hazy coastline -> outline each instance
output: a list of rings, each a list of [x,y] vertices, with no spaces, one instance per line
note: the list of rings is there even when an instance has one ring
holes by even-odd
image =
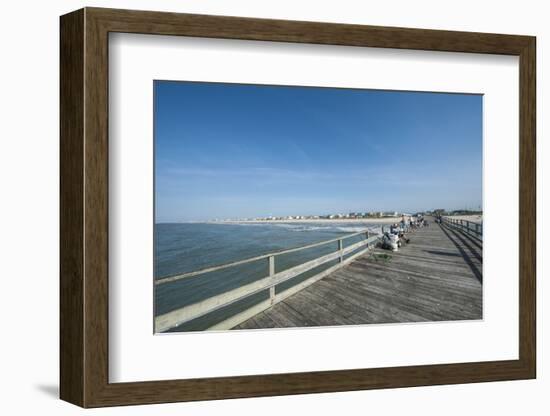
[[[284,224],[282,223],[289,224],[305,223],[316,224],[333,224],[344,223],[361,224],[363,223],[367,224],[379,223],[381,224],[397,222],[401,221],[401,216],[396,217],[368,218],[345,218],[323,219],[285,219],[263,220],[258,219],[256,220],[235,220],[213,221],[204,222],[210,224]]]

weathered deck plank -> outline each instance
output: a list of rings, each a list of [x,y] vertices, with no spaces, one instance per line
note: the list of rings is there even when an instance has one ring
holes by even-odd
[[[234,329],[351,325],[381,323],[436,321],[482,319],[482,246],[481,242],[459,231],[432,223],[431,226],[422,228],[410,234],[410,243],[394,253],[377,249],[358,258],[348,265],[239,325]],[[388,261],[380,260],[379,254],[386,254],[392,257]]]

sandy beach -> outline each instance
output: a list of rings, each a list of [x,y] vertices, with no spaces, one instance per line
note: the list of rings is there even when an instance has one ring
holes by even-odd
[[[461,220],[465,220],[476,223],[482,223],[483,221],[483,216],[481,215],[457,215],[455,216],[449,216],[448,218],[456,219]]]

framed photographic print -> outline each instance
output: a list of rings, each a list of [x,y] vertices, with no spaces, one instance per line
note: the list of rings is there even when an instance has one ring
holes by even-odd
[[[61,398],[84,407],[92,407],[535,378],[536,371],[535,294],[535,37],[121,10],[86,8],[61,17]]]

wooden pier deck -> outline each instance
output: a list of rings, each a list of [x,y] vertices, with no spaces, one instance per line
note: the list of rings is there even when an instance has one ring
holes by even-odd
[[[325,326],[360,324],[482,319],[482,243],[477,239],[456,229],[430,222],[430,226],[419,229],[408,235],[411,241],[397,252],[375,249],[357,258],[352,262],[240,324],[233,329],[240,329]],[[384,259],[384,254],[391,258]]]

